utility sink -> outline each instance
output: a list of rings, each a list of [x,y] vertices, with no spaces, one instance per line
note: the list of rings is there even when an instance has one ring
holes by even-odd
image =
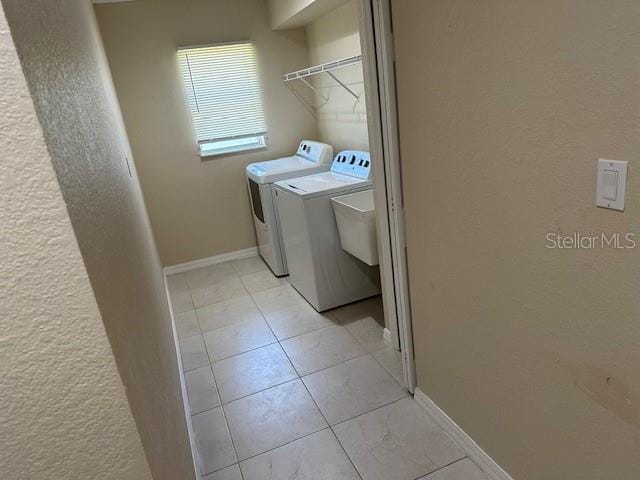
[[[370,266],[379,265],[375,217],[375,210],[372,188],[355,193],[335,197],[331,199],[337,223],[342,249],[359,259]]]

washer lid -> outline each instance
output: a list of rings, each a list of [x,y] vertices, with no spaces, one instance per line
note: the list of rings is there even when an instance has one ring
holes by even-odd
[[[329,164],[319,164],[297,155],[293,156],[269,161],[254,163],[247,166],[246,171],[248,177],[257,183],[261,184],[272,183],[281,180],[328,170],[330,166]]]
[[[311,197],[323,195],[331,195],[357,188],[371,185],[370,181],[348,175],[344,175],[336,172],[330,171],[276,182],[277,187],[301,197]]]

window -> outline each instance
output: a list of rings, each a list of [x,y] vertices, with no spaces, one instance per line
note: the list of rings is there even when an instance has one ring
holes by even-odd
[[[197,142],[200,150],[200,156],[211,156],[266,147],[266,129],[254,46],[248,42],[178,49],[179,64],[184,81],[186,97],[191,114]]]

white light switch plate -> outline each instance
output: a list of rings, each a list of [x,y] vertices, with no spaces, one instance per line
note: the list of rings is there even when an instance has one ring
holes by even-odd
[[[599,207],[611,209],[620,211],[624,211],[625,205],[626,182],[628,166],[628,162],[622,161],[599,159],[598,164],[597,184],[596,205]]]

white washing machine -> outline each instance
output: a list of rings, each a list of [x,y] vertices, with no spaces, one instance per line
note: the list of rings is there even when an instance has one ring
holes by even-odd
[[[249,190],[253,213],[254,223],[259,253],[277,277],[287,275],[287,263],[282,245],[282,238],[274,200],[273,183],[277,181],[329,170],[334,149],[329,145],[318,142],[302,140],[295,155],[274,160],[249,164],[246,169]]]
[[[373,188],[370,178],[371,164],[369,153],[358,151],[342,151],[335,157],[330,171],[276,182],[275,186],[276,202],[282,230],[285,251],[290,275],[289,282],[316,310],[322,311],[379,294],[379,269],[367,265],[342,249],[330,198]]]

